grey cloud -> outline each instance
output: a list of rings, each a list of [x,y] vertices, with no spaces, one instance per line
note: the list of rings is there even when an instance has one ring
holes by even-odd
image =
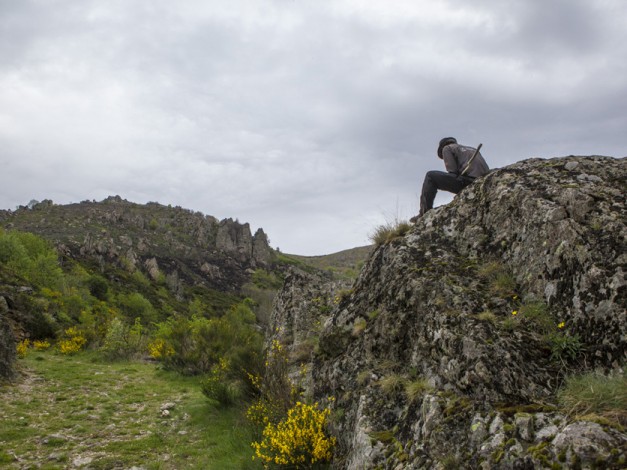
[[[423,172],[442,165],[435,155],[438,139],[449,134],[470,145],[484,143],[484,154],[494,168],[529,156],[555,156],[566,153],[625,154],[627,67],[624,63],[627,9],[621,0],[598,2],[574,1],[526,2],[521,0],[461,2],[368,2],[345,0],[331,3],[273,0],[262,2],[250,0],[181,2],[151,1],[115,2],[64,0],[52,3],[0,1],[0,52],[7,52],[0,66],[0,153],[4,171],[0,175],[0,203],[6,207],[45,197],[64,202],[106,197],[109,191],[138,202],[157,201],[186,207],[220,217],[235,217],[264,228],[274,242],[287,251],[315,255],[365,243],[372,226],[391,214],[414,215]]]

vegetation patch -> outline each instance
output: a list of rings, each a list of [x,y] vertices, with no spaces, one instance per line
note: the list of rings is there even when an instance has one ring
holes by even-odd
[[[0,462],[8,469],[34,468],[44,463],[51,468],[66,468],[80,462],[92,468],[128,468],[135,466],[150,469],[205,468],[210,469],[236,468],[261,468],[260,463],[251,461],[253,433],[243,416],[243,410],[238,407],[228,409],[216,407],[202,394],[198,379],[160,370],[150,363],[121,361],[114,363],[104,363],[94,352],[82,352],[67,356],[50,349],[45,351],[32,351],[19,362],[23,371],[22,377],[16,384],[0,386],[0,447]]]
[[[415,402],[424,395],[424,393],[432,388],[429,384],[427,380],[420,378],[415,379],[406,381],[404,385],[404,391],[407,398],[409,402]]]
[[[560,404],[569,414],[580,415],[594,414],[605,418],[623,426],[627,426],[627,379],[623,373],[613,376],[605,376],[594,372],[568,377],[564,386],[558,393],[558,399]]]
[[[406,235],[412,227],[410,223],[405,221],[395,220],[395,221],[384,224],[374,229],[373,233],[369,237],[371,241],[377,246],[383,245]]]

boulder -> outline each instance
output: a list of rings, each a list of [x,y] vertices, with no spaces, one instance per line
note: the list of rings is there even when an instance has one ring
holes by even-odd
[[[606,461],[607,468],[620,468],[626,461],[627,438],[622,431],[603,425],[601,430],[584,419],[580,426],[557,407],[556,394],[567,373],[586,370],[619,371],[627,357],[625,342],[627,331],[625,192],[627,177],[627,160],[604,157],[568,157],[545,160],[533,158],[492,172],[469,186],[449,204],[426,213],[407,234],[375,248],[353,286],[335,301],[329,314],[320,316],[323,325],[311,368],[315,400],[335,399],[328,404],[337,412],[333,428],[338,441],[336,462],[355,468],[536,468],[572,462]],[[290,342],[307,336],[315,319],[299,320],[304,305],[310,287],[303,278],[302,284],[289,283],[279,298],[301,300],[275,304],[274,323],[285,327]]]

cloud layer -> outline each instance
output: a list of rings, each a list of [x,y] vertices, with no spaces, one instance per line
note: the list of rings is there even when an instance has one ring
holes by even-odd
[[[479,1],[403,1],[225,0],[168,2],[164,0],[60,0],[49,2],[0,0],[0,208],[10,208],[46,197],[60,203],[118,195],[135,202],[157,201],[201,211],[219,218],[232,217],[262,228],[282,251],[303,254],[323,254],[368,243],[368,235],[385,220],[414,214],[423,174],[429,169],[442,169],[434,151],[441,136],[453,135],[468,145],[484,144],[483,154],[493,168],[533,156],[549,157],[573,154],[625,156],[627,120],[627,4],[623,0]]]

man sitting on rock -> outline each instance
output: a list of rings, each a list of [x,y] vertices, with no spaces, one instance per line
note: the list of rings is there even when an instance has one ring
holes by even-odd
[[[445,190],[456,194],[473,182],[475,178],[485,175],[489,172],[489,167],[480,153],[474,148],[458,144],[456,139],[452,137],[446,137],[440,141],[437,152],[439,158],[443,159],[447,172],[439,171],[427,171],[424,181],[420,201],[420,211],[418,216],[413,217],[409,220],[414,223],[428,211],[432,209],[437,190]]]

